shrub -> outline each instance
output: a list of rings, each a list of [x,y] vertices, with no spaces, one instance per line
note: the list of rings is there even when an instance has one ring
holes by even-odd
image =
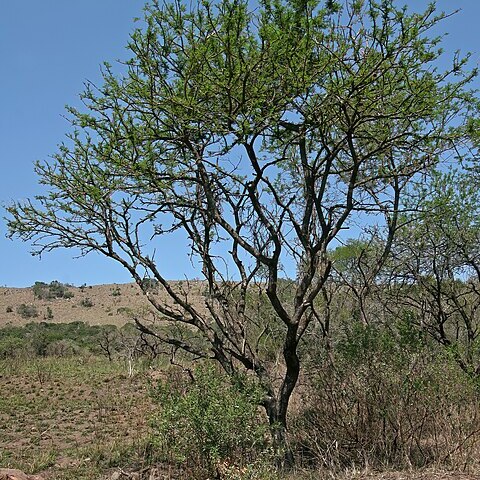
[[[91,299],[87,297],[87,298],[81,300],[80,305],[83,307],[89,308],[94,306],[94,304]]]
[[[34,330],[30,338],[30,344],[35,355],[43,357],[47,355],[49,345],[52,340],[49,338],[48,331],[45,331],[45,329],[38,329]]]
[[[118,307],[116,311],[118,315],[127,315],[125,316],[133,317],[134,315],[133,311],[131,308],[121,306],[123,307]]]
[[[13,307],[11,306],[7,306],[6,309],[6,313],[12,313],[13,311]]]
[[[37,281],[32,287],[33,293],[34,293],[34,297],[38,299],[44,299],[47,291],[48,291],[48,286],[45,282],[41,282]]]
[[[158,293],[159,284],[158,280],[150,278],[146,278],[142,280],[142,288],[151,293]]]
[[[112,296],[116,297],[121,296],[121,291],[119,287],[115,287],[112,291],[111,296]]]
[[[85,323],[78,322],[62,323],[33,322],[23,326],[6,326],[0,329],[0,357],[15,356],[25,353],[41,356],[66,356],[84,352],[103,353],[100,343],[104,337],[104,332],[107,328],[114,335],[118,328],[110,325],[98,326],[91,326]]]
[[[234,383],[211,366],[203,366],[195,369],[193,382],[181,382],[178,378],[173,381],[160,382],[154,391],[154,397],[159,405],[159,412],[152,421],[154,432],[154,441],[170,462],[185,462],[195,475],[212,475],[220,464],[229,465],[252,461],[265,451],[267,426],[259,420],[258,405],[263,392],[246,378],[239,379]]]
[[[8,359],[21,357],[27,354],[27,348],[26,342],[22,339],[18,337],[12,335],[10,336],[5,336],[4,338],[0,338],[0,359]]]
[[[19,315],[23,318],[31,318],[38,317],[38,311],[35,305],[28,304],[22,304],[18,306],[16,310]]]
[[[52,300],[58,298],[63,298],[68,299],[74,296],[73,292],[70,291],[68,286],[62,283],[57,281],[53,281],[49,284],[42,282],[36,281],[32,288],[35,298],[43,300]]]
[[[67,357],[77,355],[81,353],[81,350],[75,342],[69,339],[64,339],[58,340],[52,342],[47,345],[45,352],[46,356]]]
[[[434,345],[429,343],[420,333],[401,325],[391,330],[353,325],[328,356],[316,359],[310,369],[311,386],[304,393],[304,408],[294,422],[299,450],[305,458],[331,468],[370,466],[382,468],[386,466],[397,468],[424,467],[442,464],[448,468],[473,467],[478,454],[474,438],[478,435],[480,395],[474,381],[461,371],[457,364]]]

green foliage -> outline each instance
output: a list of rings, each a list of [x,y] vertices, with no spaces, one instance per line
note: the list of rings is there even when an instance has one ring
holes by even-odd
[[[26,319],[29,318],[37,317],[38,315],[38,311],[36,306],[31,304],[28,305],[23,303],[22,304],[18,306],[16,310],[17,312],[21,317]]]
[[[390,329],[386,329],[376,324],[366,325],[356,322],[346,325],[336,344],[336,352],[343,361],[355,365],[367,363],[374,358],[387,358],[389,362],[397,361],[401,366],[411,356],[423,350],[427,342],[424,332],[406,320],[400,321]]]
[[[266,447],[265,437],[268,428],[260,419],[258,408],[262,393],[251,380],[245,378],[232,380],[213,367],[204,365],[195,369],[193,382],[178,381],[160,382],[153,393],[159,407],[159,412],[152,421],[154,432],[154,440],[164,454],[172,461],[185,462],[191,466],[197,466],[212,473],[221,462],[245,462],[259,455]]]
[[[25,355],[25,342],[23,338],[17,336],[11,335],[1,335],[1,329],[0,332],[0,359],[4,359],[17,358]]]
[[[75,295],[69,290],[69,286],[57,281],[53,281],[49,284],[42,282],[36,281],[32,288],[34,293],[35,298],[43,300],[52,300],[58,298],[64,298],[66,299],[71,298]]]
[[[115,287],[112,291],[111,294],[112,296],[117,297],[121,296],[121,291],[119,287]]]
[[[83,307],[90,308],[94,306],[94,305],[93,301],[89,298],[88,297],[81,300],[80,305]]]
[[[83,351],[88,351],[94,353],[100,353],[99,343],[105,329],[117,331],[117,326],[91,326],[83,322],[61,323],[51,323],[41,322],[39,323],[32,323],[19,327],[9,326],[0,328],[0,358],[31,355],[40,356],[68,356],[77,354]]]
[[[46,319],[50,320],[54,318],[53,313],[53,312],[50,306],[47,306],[47,310],[46,312],[45,319]]]
[[[144,278],[141,283],[142,289],[143,289],[148,292],[154,293],[158,293],[158,290],[159,284],[158,280],[150,278]]]

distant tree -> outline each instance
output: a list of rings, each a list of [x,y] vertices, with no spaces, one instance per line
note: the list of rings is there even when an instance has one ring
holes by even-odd
[[[66,285],[58,281],[53,281],[48,284],[44,282],[37,281],[32,287],[35,298],[42,300],[52,300],[58,298],[72,298],[74,295],[69,289],[68,285]]]
[[[343,294],[351,297],[353,301],[351,308],[352,319],[366,325],[370,322],[367,306],[367,299],[370,295],[372,290],[379,282],[379,276],[383,268],[391,247],[390,245],[386,246],[374,235],[368,241],[366,237],[361,239],[349,239],[345,243],[334,250],[331,255],[333,272],[332,279],[338,286],[342,286],[344,291]]]
[[[394,243],[392,263],[392,294],[396,300],[388,302],[390,313],[407,312],[410,321],[419,326],[438,342],[447,348],[459,364],[468,373],[480,377],[480,192],[478,180],[469,170],[434,172],[430,183],[416,192],[419,198],[416,203],[422,207],[422,213],[412,218],[411,214],[405,215],[404,227],[400,230]]]
[[[119,347],[119,335],[118,330],[115,326],[109,325],[104,326],[100,327],[100,332],[98,336],[98,344],[100,349],[107,357],[112,362],[114,355],[117,351]]]
[[[418,14],[396,7],[393,0],[327,2],[325,8],[320,1],[262,0],[252,10],[246,0],[203,1],[186,8],[179,2],[146,6],[145,26],[133,32],[129,46],[132,55],[121,76],[105,63],[102,85],[87,84],[83,97],[84,110],[69,108],[73,130],[52,161],[37,164],[36,171],[49,193],[8,207],[10,235],[32,243],[37,254],[63,247],[98,252],[124,266],[147,295],[155,311],[174,328],[158,330],[139,324],[143,330],[195,358],[213,358],[232,376],[242,368],[254,373],[265,392],[262,402],[271,424],[273,440],[287,466],[294,461],[287,441],[287,410],[301,370],[300,343],[317,319],[314,303],[333,272],[330,251],[339,237],[362,235],[361,230],[375,231],[383,246],[376,258],[386,260],[412,185],[421,182],[431,169],[471,143],[478,106],[468,86],[476,72],[468,69],[468,58],[455,57],[449,68],[440,70],[440,39],[431,37],[432,29],[448,15],[435,13],[434,4]],[[157,250],[158,242],[180,230],[189,241],[189,250],[174,255],[189,255],[207,285],[203,306],[195,302],[193,283],[173,284],[163,274],[163,256],[174,253]],[[275,331],[281,365],[264,360],[260,346],[270,331]],[[149,293],[144,278],[152,278],[172,302],[165,304]],[[296,271],[292,294],[282,291],[281,277]],[[268,315],[258,317],[255,296],[269,305]]]

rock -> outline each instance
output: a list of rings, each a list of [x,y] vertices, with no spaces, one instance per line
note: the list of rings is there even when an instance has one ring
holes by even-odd
[[[19,470],[13,469],[6,469],[0,468],[0,480],[41,480],[43,479],[39,476],[35,475],[28,475],[23,472]]]

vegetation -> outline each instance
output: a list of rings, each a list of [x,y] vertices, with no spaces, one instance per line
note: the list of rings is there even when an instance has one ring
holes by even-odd
[[[16,310],[19,315],[23,318],[27,318],[38,317],[38,311],[35,305],[29,305],[22,303],[22,304],[18,306]]]
[[[252,382],[267,420],[272,448],[279,466],[292,467],[302,448],[308,462],[343,467],[361,464],[428,465],[436,462],[455,465],[475,450],[476,426],[468,418],[478,397],[480,367],[479,289],[480,273],[478,191],[479,101],[469,85],[477,72],[457,53],[451,62],[442,62],[441,40],[431,33],[448,15],[436,12],[434,3],[418,14],[396,6],[395,1],[260,1],[254,10],[246,0],[205,1],[186,7],[179,2],[147,5],[143,26],[133,32],[129,46],[131,56],[121,76],[105,63],[103,85],[86,84],[83,110],[69,109],[73,132],[51,162],[37,163],[36,171],[49,193],[9,207],[9,234],[33,243],[34,254],[65,247],[103,254],[122,265],[142,289],[154,310],[156,325],[135,317],[136,332],[118,336],[113,330],[104,330],[100,346],[111,361],[121,350],[133,378],[137,352],[152,362],[162,353],[170,353],[171,362],[189,369],[193,361],[216,362],[231,381],[210,379],[203,391],[207,414],[212,404],[228,416],[232,394],[229,385],[242,377]],[[201,468],[213,471],[214,462],[231,454],[214,450],[229,445],[229,418],[224,417],[226,438],[212,440],[196,421],[194,405],[202,399],[193,382],[191,393],[162,392],[166,418],[177,419],[171,398],[182,408],[186,421],[178,427],[193,430],[191,454]],[[176,286],[164,276],[156,251],[165,239],[181,231],[203,282],[203,301],[196,301],[193,279]],[[177,436],[162,422],[157,424],[159,438],[176,440],[182,456],[187,454]],[[167,295],[169,302],[158,301],[158,292]],[[460,427],[444,420],[457,417]],[[398,389],[397,406],[390,395]]]
[[[83,307],[90,308],[94,306],[94,304],[91,299],[87,297],[81,300],[80,305]]]
[[[309,378],[304,395],[309,399],[295,421],[295,435],[299,450],[310,461],[337,471],[365,464],[380,469],[386,465],[394,465],[398,468],[419,468],[442,464],[454,469],[462,469],[466,460],[475,456],[479,446],[479,413],[474,406],[480,394],[480,381],[462,372],[457,363],[421,331],[407,322],[387,329],[376,326],[365,327],[359,323],[348,326],[340,336],[339,343],[326,359],[324,354],[311,361]]]
[[[2,392],[0,399],[0,463],[3,468],[17,468],[29,473],[50,472],[48,478],[55,480],[88,480],[101,477],[107,470],[115,468],[128,468],[140,459],[145,460],[147,429],[145,419],[150,415],[151,405],[143,380],[139,378],[126,378],[124,362],[110,362],[105,358],[80,356],[0,359],[0,388]]]
[[[179,381],[178,375],[156,385],[154,397],[159,406],[159,414],[152,419],[154,444],[169,463],[189,469],[192,478],[204,478],[215,474],[220,465],[234,465],[238,468],[255,462],[263,453],[268,444],[266,440],[267,426],[259,417],[257,406],[263,393],[248,379],[237,379],[232,384],[230,379],[217,371],[211,365],[196,368],[192,375],[193,382]]]
[[[121,296],[121,292],[119,288],[117,287],[114,289],[113,289],[111,294],[112,296],[117,297]]]
[[[15,347],[16,355],[2,354],[0,361],[0,387],[3,393],[0,402],[2,436],[0,446],[2,466],[21,468],[32,473],[48,471],[48,477],[57,480],[95,478],[117,469],[133,473],[141,471],[148,475],[169,474],[170,478],[201,479],[216,477],[226,480],[279,480],[284,477],[273,468],[274,458],[267,417],[257,404],[263,393],[253,375],[231,379],[212,362],[189,364],[189,369],[169,365],[160,355],[152,362],[147,350],[137,354],[135,373],[130,376],[126,332],[110,358],[95,355],[100,327],[90,327],[84,324],[53,325],[44,323],[0,329],[2,353],[8,344]],[[328,471],[331,476],[352,468],[395,469],[428,468],[479,471],[480,447],[479,412],[480,384],[462,370],[454,358],[422,331],[406,322],[386,328],[347,323],[336,335],[337,341],[328,351],[313,338],[308,350],[313,351],[293,403],[296,407],[290,417],[292,449],[298,468],[294,478],[308,478],[308,472]],[[50,342],[45,349],[31,350],[23,339],[39,345],[33,337],[41,331]],[[56,342],[62,334],[64,344],[77,340],[75,350],[61,350]],[[121,334],[115,327],[103,327],[100,333]],[[25,356],[18,352],[28,348]]]
[[[83,352],[98,353],[100,349],[100,340],[105,330],[117,329],[112,326],[90,326],[82,322],[62,323],[56,324],[52,323],[40,322],[38,323],[29,323],[23,327],[7,326],[0,329],[0,358],[6,359],[19,357],[28,358],[32,356],[71,356]]]
[[[70,291],[68,286],[57,281],[53,281],[49,284],[42,282],[37,281],[33,286],[33,291],[35,298],[40,299],[48,300],[52,300],[58,298],[64,298],[66,299],[71,298],[75,295]]]

